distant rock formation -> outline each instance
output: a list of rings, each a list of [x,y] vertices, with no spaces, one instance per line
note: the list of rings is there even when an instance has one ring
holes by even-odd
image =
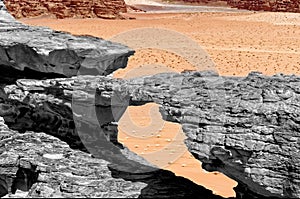
[[[259,11],[270,11],[289,12],[294,12],[299,13],[300,11],[300,1],[298,0],[228,0],[228,5],[232,6],[233,7],[241,9],[245,9]]]
[[[6,7],[12,14],[15,18],[30,17],[34,17],[44,15],[52,15],[58,18],[67,18],[71,17],[88,18],[96,18],[94,17],[109,19],[113,19],[121,17],[120,13],[124,13],[127,12],[126,3],[122,0],[49,0],[12,0],[5,0]]]
[[[189,3],[212,3],[221,2],[225,2],[228,0],[177,0],[179,3],[179,1]]]
[[[300,1],[298,0],[177,0],[180,1],[190,3],[201,3],[210,4],[218,2],[227,2],[228,5],[234,8],[251,10],[258,11],[264,11],[285,12],[294,12],[299,13],[300,11]],[[222,5],[224,4],[219,4]]]

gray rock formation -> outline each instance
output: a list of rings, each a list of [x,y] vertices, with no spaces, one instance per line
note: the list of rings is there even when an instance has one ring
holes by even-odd
[[[4,196],[8,198],[21,197],[21,198],[34,197],[65,197],[69,198],[78,197],[95,197],[114,198],[118,197],[135,198],[140,197],[144,198],[163,197],[186,197],[221,198],[213,195],[211,191],[205,189],[181,177],[177,177],[170,172],[162,170],[156,170],[155,172],[139,174],[134,175],[116,170],[106,160],[91,157],[89,154],[76,150],[71,149],[67,144],[51,136],[42,133],[28,132],[20,134],[7,128],[1,120],[0,125],[0,197]]]
[[[6,72],[10,73],[13,79],[28,76],[39,79],[53,77],[70,77],[78,74],[79,69],[82,74],[86,73],[90,74],[95,73],[105,75],[109,74],[117,69],[126,67],[128,58],[135,52],[125,46],[90,36],[73,36],[69,34],[52,30],[44,27],[33,27],[22,24],[14,20],[12,16],[8,14],[2,0],[0,4],[1,9],[0,14],[0,63],[1,67]]]
[[[0,106],[0,116],[4,118],[6,126],[0,125],[0,196],[14,197],[16,193],[24,197],[68,196],[103,196],[158,197],[191,197],[218,198],[209,191],[169,172],[154,167],[119,143],[117,139],[117,121],[129,105],[136,106],[150,102],[155,102],[161,106],[160,110],[165,120],[180,123],[187,137],[186,144],[194,156],[201,161],[204,168],[209,171],[219,171],[238,181],[237,198],[259,198],[263,197],[300,198],[299,112],[300,88],[300,77],[279,75],[271,77],[266,77],[254,72],[247,77],[222,77],[210,72],[186,72],[182,74],[162,74],[126,81],[97,76],[84,76],[72,77],[73,75],[96,74],[105,75],[126,65],[127,58],[134,52],[124,46],[88,36],[77,37],[43,28],[35,28],[23,25],[15,21],[6,11],[2,1],[0,1],[0,65],[1,69]],[[68,77],[72,78],[48,79],[55,77]]]
[[[128,105],[139,105],[153,101],[161,105],[161,112],[165,120],[181,123],[184,131],[188,137],[186,143],[191,153],[203,163],[203,167],[209,171],[219,171],[239,182],[238,193],[238,198],[274,197],[299,198],[299,172],[300,167],[299,148],[299,109],[298,102],[300,98],[298,77],[281,75],[270,77],[266,77],[254,72],[245,78],[221,77],[213,73],[188,72],[181,74],[164,74],[127,81],[123,80],[114,80],[103,77],[92,77],[38,81],[28,80],[19,80],[15,85],[7,86],[5,89],[7,96],[1,98],[4,102],[1,106],[1,114],[10,128],[21,131],[27,130],[34,131],[42,131],[60,138],[67,137],[70,145],[75,144],[82,147],[82,142],[88,143],[78,135],[74,136],[75,126],[68,114],[72,114],[69,104],[73,94],[73,103],[73,107],[79,120],[75,120],[89,123],[92,119],[91,110],[95,107],[98,120],[102,135],[88,135],[93,136],[93,140],[109,140],[118,147],[116,139],[111,139],[116,137],[117,130],[107,127],[114,124],[118,117],[115,113],[123,112]],[[85,105],[84,112],[75,107],[80,100]],[[91,104],[88,98],[82,99],[83,93],[94,100],[96,104]],[[102,153],[100,149],[92,149],[93,156]],[[90,90],[95,90],[95,97],[90,94]],[[105,154],[98,156],[105,159]],[[69,123],[64,121],[69,117]],[[123,170],[116,165],[117,170]],[[69,109],[69,113],[62,110]],[[75,137],[78,142],[74,142]]]
[[[85,88],[86,84],[94,84],[89,77],[50,80],[56,77],[70,77],[76,75],[91,74],[106,75],[118,69],[126,66],[128,57],[134,52],[122,45],[87,36],[75,36],[41,27],[29,27],[17,22],[8,14],[2,1],[0,1],[0,65],[1,69],[0,78],[0,115],[4,117],[6,125],[0,120],[0,196],[13,197],[139,197],[143,198],[156,197],[188,197],[221,198],[212,194],[212,192],[184,178],[175,176],[172,172],[159,169],[153,166],[127,149],[117,142],[117,125],[108,116],[107,120],[98,121],[94,107],[89,100],[94,98]],[[100,108],[106,113],[110,110],[110,106]],[[19,79],[35,79],[49,79],[43,81]],[[74,112],[71,108],[78,107]],[[87,98],[82,97],[87,93]],[[30,90],[21,89],[26,87]],[[90,114],[86,116],[81,113]],[[105,87],[106,82],[102,82]]]
[[[15,196],[24,197],[93,197],[136,197],[141,195],[141,191],[148,185],[146,183],[138,182],[131,182],[120,179],[113,178],[108,167],[109,162],[99,159],[93,158],[88,154],[70,149],[67,144],[51,136],[41,133],[28,132],[21,134],[2,127],[0,137],[1,151],[0,156],[1,160],[0,167],[0,176],[2,188],[0,192],[0,196],[9,193],[11,197]]]

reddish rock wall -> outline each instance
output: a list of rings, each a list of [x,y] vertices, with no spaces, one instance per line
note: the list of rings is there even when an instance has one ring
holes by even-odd
[[[235,7],[241,9],[257,10],[257,11],[261,10],[268,11],[272,11],[291,12],[300,12],[300,1],[298,0],[228,0],[228,4],[233,7]]]
[[[227,1],[227,4],[232,7],[241,9],[245,9],[259,11],[270,11],[291,12],[296,12],[300,13],[300,1],[298,0],[181,0],[181,1],[189,3],[208,3],[206,4]]]
[[[103,18],[107,18],[111,19],[120,18],[120,13],[127,11],[125,2],[122,0],[21,0],[5,0],[6,7],[10,11],[13,16],[17,18],[28,17],[32,17],[49,14],[59,18],[77,17],[82,18],[91,18],[96,17]]]

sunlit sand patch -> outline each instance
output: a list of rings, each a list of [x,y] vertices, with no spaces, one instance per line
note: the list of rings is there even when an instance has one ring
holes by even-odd
[[[188,151],[184,143],[185,136],[179,123],[164,122],[158,110],[158,105],[151,103],[145,105],[136,107],[129,107],[124,115],[119,122],[119,131],[118,140],[125,145],[131,150],[143,157],[151,163],[160,167],[161,168],[169,170],[175,173],[176,175],[185,177],[200,185],[212,190],[216,194],[221,195],[224,197],[228,197],[235,196],[235,193],[233,189],[237,184],[236,182],[222,174],[217,172],[206,172],[201,167],[201,163],[192,156]]]
[[[138,154],[153,164],[161,168],[169,170],[175,173],[176,175],[185,177],[200,185],[212,190],[216,194],[226,197],[236,196],[233,188],[238,184],[224,175],[217,172],[210,173],[205,171],[201,168],[201,163],[197,160],[189,153],[187,148],[184,143],[186,137],[183,132],[180,124],[173,123],[164,121],[159,111],[159,106],[154,103],[149,103],[142,106],[129,106],[119,122],[119,128],[118,140],[132,151]],[[195,70],[194,66],[186,60],[175,53],[166,51],[159,49],[140,49],[129,60],[128,66],[124,69],[119,70],[114,73],[115,78],[131,79],[136,77],[152,75],[164,72],[181,72],[185,70]]]
[[[242,21],[259,22],[263,22],[270,23],[276,25],[293,25],[300,26],[300,17],[299,13],[281,12],[258,12],[260,13],[256,13],[243,16],[233,17],[227,17],[223,19],[231,20]]]
[[[120,69],[114,72],[114,78],[121,78],[128,79],[136,77],[140,77],[144,76],[157,74],[165,72],[181,72],[185,70],[195,70],[195,67],[181,56],[173,52],[169,52],[161,49],[138,49],[133,56],[129,58],[128,66],[124,69]]]

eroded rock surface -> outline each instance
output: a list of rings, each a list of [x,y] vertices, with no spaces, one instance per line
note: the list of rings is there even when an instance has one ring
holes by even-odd
[[[0,121],[0,197],[4,196],[8,198],[20,197],[24,198],[31,197],[65,197],[69,198],[78,197],[95,197],[114,198],[118,197],[135,198],[139,197],[144,198],[162,197],[166,198],[173,197],[180,198],[185,197],[211,198],[222,199],[212,194],[212,192],[195,184],[188,180],[181,177],[177,177],[172,173],[168,171],[158,169],[152,172],[146,173],[138,173],[134,174],[117,169],[109,162],[98,158],[94,158],[89,154],[76,150],[71,149],[66,143],[44,133],[28,132],[21,134],[11,130]]]
[[[15,18],[30,17],[34,17],[44,15],[52,15],[58,18],[66,18],[73,17],[88,18],[97,17],[101,18],[110,19],[122,18],[120,13],[124,13],[127,11],[125,2],[122,0],[68,0],[21,0],[23,1],[15,0],[5,0],[8,9],[12,14]]]
[[[143,198],[154,197],[185,197],[222,198],[212,194],[212,192],[184,178],[175,176],[172,172],[158,169],[117,142],[117,122],[109,114],[111,108],[109,104],[100,105],[96,113],[94,104],[97,85],[100,82],[104,90],[109,87],[110,78],[86,76],[62,79],[50,79],[57,77],[70,77],[76,75],[90,74],[106,75],[118,69],[126,66],[128,57],[133,54],[132,50],[122,45],[87,36],[75,36],[41,27],[37,28],[29,27],[15,21],[12,16],[8,14],[2,1],[0,1],[0,80],[0,114],[4,119],[6,124],[0,121],[0,196],[13,197],[139,197]],[[119,118],[126,108],[121,102]],[[99,114],[105,114],[104,118],[98,118]],[[35,79],[48,79],[42,81]]]
[[[209,171],[219,171],[238,181],[237,198],[254,198],[269,197],[300,198],[299,116],[300,77],[282,75],[266,77],[254,72],[245,78],[231,77],[222,77],[210,72],[186,72],[182,74],[161,74],[127,81],[98,76],[88,76],[70,77],[78,74],[105,75],[126,66],[127,58],[134,52],[124,46],[92,37],[81,36],[77,37],[43,28],[34,28],[18,23],[8,14],[2,1],[0,1],[0,65],[1,69],[0,114],[8,127],[1,125],[0,142],[0,195],[32,197],[61,196],[91,196],[166,197],[191,197],[218,198],[209,191],[183,178],[177,177],[170,172],[158,169],[124,147],[117,140],[117,122],[129,105],[136,106],[150,102],[155,102],[161,105],[160,110],[165,120],[180,123],[188,138],[185,143],[194,156],[201,161],[204,168]],[[70,78],[50,79],[55,77],[68,77]]]
[[[300,11],[300,4],[299,0],[182,0],[180,1],[191,3],[212,3],[210,4],[216,3],[216,1],[219,5],[221,1],[230,6],[234,8],[251,10],[258,11],[263,11],[284,12],[294,12],[299,13]]]
[[[238,198],[274,197],[299,198],[300,183],[299,130],[299,105],[300,95],[299,91],[300,83],[300,77],[279,75],[271,77],[265,77],[258,73],[252,73],[247,77],[243,78],[231,77],[221,77],[214,73],[187,72],[182,74],[162,74],[128,81],[122,80],[115,80],[104,77],[83,77],[68,79],[47,80],[43,81],[23,80],[17,81],[16,85],[6,86],[5,91],[8,97],[1,103],[2,110],[6,110],[6,114],[1,113],[9,127],[16,130],[42,131],[58,137],[65,136],[70,140],[75,137],[74,134],[76,125],[63,121],[68,118],[72,110],[67,114],[63,110],[73,105],[73,109],[80,121],[92,122],[92,113],[95,108],[98,121],[103,137],[95,134],[93,138],[110,140],[114,146],[118,146],[115,139],[117,131],[110,128],[124,111],[128,105],[138,105],[153,101],[161,105],[161,112],[165,120],[181,123],[184,131],[188,138],[185,143],[194,156],[201,161],[204,168],[209,171],[219,171],[239,182],[238,193]],[[83,112],[77,107],[79,102],[86,104]],[[75,103],[70,105],[71,95]],[[80,142],[86,142],[82,138]],[[34,116],[39,113],[39,117]]]
[[[99,159],[93,158],[88,154],[70,149],[67,144],[51,136],[41,133],[27,132],[22,134],[3,128],[5,129],[1,129],[0,144],[1,145],[0,156],[1,161],[0,166],[0,179],[4,179],[1,184],[3,188],[0,192],[0,197],[9,193],[9,197],[19,196],[26,197],[119,197],[136,197],[140,195],[142,190],[148,185],[141,182],[132,182],[119,179],[113,178],[111,172],[108,167],[109,162]]]
[[[109,74],[117,69],[126,67],[128,58],[134,51],[123,45],[90,36],[76,36],[42,27],[33,27],[21,24],[8,14],[2,0],[0,0],[0,61],[1,71],[10,74],[5,76],[5,80],[2,72],[0,75],[2,83],[9,83],[6,81],[10,79],[14,81],[19,78],[30,77],[35,79],[39,79],[57,77],[70,77],[81,73],[105,75]]]
[[[299,13],[300,11],[300,2],[297,0],[227,0],[228,5],[241,9],[255,10],[257,11],[261,10],[266,11],[271,11],[290,12],[294,12]]]

